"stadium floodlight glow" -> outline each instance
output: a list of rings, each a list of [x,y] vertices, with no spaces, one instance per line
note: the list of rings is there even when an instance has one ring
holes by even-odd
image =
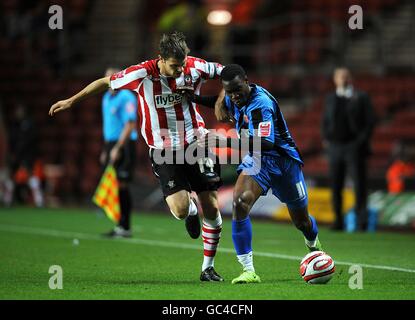
[[[209,24],[220,26],[226,25],[230,23],[232,19],[232,15],[229,11],[225,10],[214,10],[210,11],[207,17],[207,20]]]

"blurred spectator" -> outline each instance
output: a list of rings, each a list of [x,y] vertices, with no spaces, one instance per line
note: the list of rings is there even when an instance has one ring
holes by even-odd
[[[336,68],[333,78],[336,90],[326,97],[325,108],[323,115],[322,130],[323,144],[328,148],[329,166],[332,194],[332,203],[335,214],[335,222],[331,229],[336,230],[343,230],[344,225],[342,209],[343,205],[342,192],[347,171],[350,173],[353,183],[356,202],[355,206],[358,222],[358,229],[362,231],[367,229],[368,212],[367,207],[367,159],[370,153],[370,141],[375,123],[375,117],[370,98],[366,93],[359,91],[353,87],[351,73],[347,68]]]
[[[239,48],[249,47],[250,46],[255,47],[257,36],[255,28],[252,28],[254,20],[256,16],[257,9],[260,7],[262,0],[243,0],[236,2],[231,11],[232,15],[232,24],[234,27],[230,29],[229,40],[232,44],[232,46],[238,48],[238,50],[233,51],[231,59],[233,63],[243,65],[246,70],[252,70],[254,63],[252,55]]]
[[[1,4],[2,14],[2,20],[6,38],[13,41],[19,39],[27,37],[31,32],[32,20],[33,18],[31,14],[31,11],[35,5],[35,1],[8,1]]]
[[[5,192],[7,187],[7,184],[9,180],[7,167],[6,163],[7,145],[7,134],[6,129],[4,124],[5,122],[3,117],[3,113],[1,101],[0,102],[0,199],[4,199]]]
[[[3,116],[3,106],[1,100],[0,103],[0,170],[6,166],[6,160],[7,140],[7,134],[5,126],[5,122]]]
[[[88,23],[87,19],[89,14],[91,10],[91,5],[90,1],[86,0],[71,0],[65,10],[68,10],[67,19],[65,21],[66,25],[64,28],[66,32],[65,36],[68,37],[69,42],[71,45],[70,47],[66,47],[66,50],[70,50],[70,60],[77,64],[85,57],[83,55],[87,41],[87,37]]]
[[[398,146],[396,158],[387,171],[386,176],[388,187],[388,192],[392,194],[398,194],[405,191],[408,184],[411,184],[411,182],[415,181],[415,143],[410,143],[405,141],[401,141]]]
[[[254,9],[255,19],[261,20],[268,19],[274,19],[277,17],[287,13],[287,12],[293,5],[292,0],[281,0],[277,1],[271,0],[262,0],[258,3],[254,3]]]
[[[44,199],[42,187],[43,173],[42,164],[36,153],[36,132],[34,124],[30,116],[28,115],[26,106],[19,102],[15,110],[15,115],[11,122],[8,130],[9,134],[9,139],[8,143],[9,149],[9,158],[11,177],[6,184],[6,191],[4,197],[4,201],[7,207],[11,205],[15,195],[17,201],[23,203],[32,200],[36,206],[41,207],[44,205]],[[31,192],[32,199],[28,193],[28,188]]]
[[[74,0],[65,2],[61,0],[57,0],[54,2],[47,0],[38,1],[34,0],[8,0],[0,3],[0,30],[1,34],[0,39],[4,37],[6,41],[7,45],[16,46],[21,50],[15,54],[24,55],[24,67],[28,69],[39,68],[43,70],[52,71],[56,74],[60,75],[63,71],[70,71],[70,64],[78,63],[82,61],[86,40],[87,19],[91,6],[91,0]],[[63,6],[64,18],[64,30],[51,30],[49,27],[49,20],[52,15],[48,12],[50,6],[55,4]]]

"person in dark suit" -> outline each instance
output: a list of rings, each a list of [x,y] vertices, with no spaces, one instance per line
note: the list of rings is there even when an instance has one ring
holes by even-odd
[[[334,72],[333,80],[337,90],[326,97],[325,108],[323,115],[322,130],[323,144],[328,152],[329,166],[332,194],[332,203],[335,214],[335,221],[332,227],[333,230],[343,230],[342,195],[346,173],[350,174],[354,186],[355,200],[355,210],[357,217],[357,229],[364,232],[367,228],[368,213],[367,208],[367,159],[370,154],[370,141],[375,123],[375,117],[370,98],[368,94],[353,87],[351,73],[347,68],[337,68]]]

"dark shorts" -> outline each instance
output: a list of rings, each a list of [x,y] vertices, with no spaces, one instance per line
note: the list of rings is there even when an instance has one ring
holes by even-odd
[[[133,178],[134,169],[136,158],[136,141],[130,140],[125,143],[120,153],[121,153],[119,158],[114,165],[117,175],[117,179],[122,182],[131,182]],[[106,142],[105,146],[106,160],[105,167],[108,163],[109,157],[111,150],[117,142]]]
[[[214,172],[220,178],[220,165],[215,155],[209,154],[209,157],[216,159],[212,165],[199,165],[199,163],[192,164],[184,163],[179,164],[175,163],[171,164],[164,163],[160,164],[155,162],[154,157],[154,149],[150,149],[150,156],[153,172],[159,180],[164,196],[166,197],[179,191],[184,190],[190,192],[194,191],[198,194],[205,191],[217,191],[222,184],[222,180],[220,179],[216,182],[209,181],[209,172]]]

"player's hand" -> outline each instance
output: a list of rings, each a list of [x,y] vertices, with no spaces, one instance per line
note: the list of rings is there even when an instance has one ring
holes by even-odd
[[[59,101],[53,105],[52,106],[49,111],[49,115],[52,116],[56,113],[67,109],[71,108],[73,104],[72,100],[68,99],[64,100]]]
[[[116,145],[111,149],[110,154],[110,161],[109,161],[113,166],[118,159],[119,159],[120,155],[120,147],[117,145]]]
[[[100,164],[103,165],[105,164],[106,160],[106,152],[104,151],[102,151],[100,155]]]
[[[232,122],[233,120],[229,112],[226,108],[224,104],[224,103],[223,99],[222,101],[216,101],[215,106],[215,115],[218,121],[223,122]]]
[[[190,101],[194,101],[194,89],[193,87],[183,86],[182,87],[178,87],[176,88],[176,92],[182,95],[185,99]]]
[[[224,136],[217,134],[212,133],[208,133],[198,139],[198,146],[204,148],[215,148],[219,145],[226,145],[227,138]]]

